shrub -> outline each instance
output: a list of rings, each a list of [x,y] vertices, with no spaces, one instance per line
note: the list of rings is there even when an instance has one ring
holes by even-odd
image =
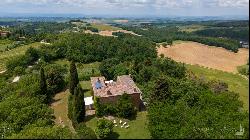
[[[113,131],[113,128],[114,126],[112,122],[108,120],[104,119],[101,119],[97,121],[97,128],[95,130],[96,133],[99,138],[108,138]]]
[[[24,74],[25,70],[26,69],[20,66],[16,66],[18,67],[15,67],[14,71],[14,75],[19,75]]]
[[[208,84],[210,88],[211,88],[214,93],[219,93],[223,92],[228,91],[228,84],[222,81],[218,81],[212,80],[213,81],[209,81]]]
[[[17,67],[18,66],[23,67],[27,67],[29,63],[28,58],[27,56],[23,55],[19,56],[18,56],[7,61],[6,66],[7,70],[10,71],[14,70],[16,66]]]
[[[50,65],[46,65],[44,69],[45,71],[46,76],[48,85],[48,90],[50,90],[53,94],[59,92],[64,88],[66,84],[65,85],[64,74],[66,73],[66,69],[58,64],[48,64]]]
[[[97,139],[97,137],[95,133],[91,128],[87,127],[84,123],[81,123],[77,125],[76,130],[78,137],[78,138],[83,139]]]

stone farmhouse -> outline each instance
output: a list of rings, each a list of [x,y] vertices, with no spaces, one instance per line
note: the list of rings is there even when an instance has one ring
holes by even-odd
[[[117,101],[122,94],[126,93],[130,96],[135,107],[140,110],[140,106],[142,102],[141,97],[141,92],[139,88],[136,85],[130,75],[125,75],[121,76],[118,76],[116,81],[111,80],[106,82],[105,77],[91,77],[91,82],[93,90],[94,96],[95,97],[99,97],[101,103],[113,103],[117,102]]]

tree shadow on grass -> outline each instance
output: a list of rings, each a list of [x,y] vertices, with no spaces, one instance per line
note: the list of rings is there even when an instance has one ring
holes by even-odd
[[[112,132],[108,138],[106,139],[118,139],[118,138],[120,135],[116,132]]]
[[[93,119],[94,117],[95,119],[95,114],[91,115],[89,115],[85,116],[85,122],[87,122]]]

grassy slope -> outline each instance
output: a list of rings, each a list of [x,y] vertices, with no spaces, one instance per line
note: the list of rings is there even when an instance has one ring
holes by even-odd
[[[244,108],[248,110],[249,110],[249,80],[245,78],[238,74],[236,74],[224,72],[217,70],[213,70],[205,68],[195,65],[186,65],[187,69],[190,70],[199,75],[202,75],[206,77],[207,79],[212,80],[212,79],[221,80],[227,83],[228,83],[229,89],[230,90],[240,94],[240,98],[244,104]]]
[[[12,44],[13,42],[13,41],[6,39],[1,39],[0,42],[0,51],[4,51],[7,47],[7,46]]]
[[[5,64],[10,58],[20,55],[24,54],[26,50],[30,47],[39,47],[40,43],[31,43],[33,44],[26,45],[19,47],[16,48],[9,51],[1,52],[0,53],[0,71],[6,70],[5,69]]]
[[[117,127],[114,127],[114,132],[115,132],[111,137],[111,138],[126,139],[150,139],[150,134],[147,128],[147,124],[146,126],[147,120],[146,118],[147,112],[139,112],[138,111],[137,116],[135,120],[128,121],[127,119],[126,122],[131,126],[127,129],[119,127],[122,125],[118,125]],[[94,117],[87,121],[86,124],[88,126],[94,130],[96,129],[97,119],[98,118]],[[116,118],[116,122],[117,121],[121,119]],[[122,120],[124,120],[123,118]]]

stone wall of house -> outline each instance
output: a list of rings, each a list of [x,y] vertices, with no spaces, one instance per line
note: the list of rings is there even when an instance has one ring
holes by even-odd
[[[135,93],[133,94],[128,94],[131,98],[134,105],[137,109],[140,109],[139,107],[140,107],[141,100],[140,97],[140,93]],[[109,103],[116,103],[120,97],[120,95],[116,96],[102,97],[100,99],[100,103],[104,103],[102,104]]]

